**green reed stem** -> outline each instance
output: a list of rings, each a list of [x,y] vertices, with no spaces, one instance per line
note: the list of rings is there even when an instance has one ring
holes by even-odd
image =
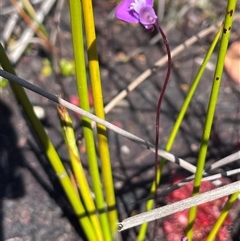
[[[219,52],[215,71],[213,80],[212,89],[208,106],[204,128],[202,136],[199,154],[197,164],[197,168],[195,176],[194,183],[193,196],[198,195],[200,187],[203,172],[207,153],[209,140],[213,121],[219,93],[224,65],[224,61],[226,53],[228,46],[233,20],[233,15],[235,10],[236,4],[236,0],[229,0],[226,12],[223,29]],[[189,216],[187,232],[188,241],[192,241],[194,220],[196,216],[197,210],[197,206],[191,208],[189,212]]]
[[[221,26],[218,31],[212,42],[206,55],[191,85],[188,93],[181,108],[178,116],[175,122],[172,130],[167,141],[165,149],[166,151],[170,151],[178,132],[181,124],[191,101],[199,83],[201,79],[207,64],[213,52],[221,34],[223,25]],[[138,237],[138,241],[141,241],[145,239],[148,225],[148,223],[143,223],[145,224],[141,225],[140,231]],[[164,166],[166,160],[165,159],[161,159],[157,175],[158,180],[158,184],[160,182],[162,170]],[[146,207],[147,211],[152,209],[154,203],[152,199],[147,202]],[[155,189],[155,184],[153,181],[150,191],[150,193],[154,193]]]
[[[178,116],[175,122],[172,130],[167,141],[165,149],[166,151],[170,151],[173,145],[173,144],[178,132],[184,117],[188,109],[189,105],[198,86],[208,63],[210,59],[218,41],[222,31],[223,27],[222,25],[221,25],[211,44],[201,65],[191,85],[188,93],[181,108]]]
[[[208,236],[206,240],[207,241],[214,241],[216,237],[216,236],[224,222],[228,215],[228,214],[234,203],[237,199],[240,194],[240,192],[238,192],[231,195],[228,201],[225,205],[219,217]]]
[[[105,119],[104,107],[103,100],[101,82],[99,66],[98,58],[96,37],[92,1],[86,0],[82,0],[83,13],[85,30],[86,34],[86,40],[88,57],[88,61],[94,102],[94,109],[97,116],[103,119]],[[108,211],[108,215],[112,236],[115,237],[117,229],[117,217],[115,196],[114,189],[114,185],[112,175],[112,171],[109,150],[107,134],[107,130],[105,126],[97,124],[97,132],[99,151],[101,161],[101,165],[103,178],[103,184],[105,192],[106,200]]]
[[[66,108],[58,104],[57,109],[62,129],[64,140],[66,144],[70,159],[74,175],[77,181],[78,189],[80,193],[82,198],[88,214],[92,223],[95,233],[95,240],[103,240],[103,236],[97,212],[91,193],[88,183],[81,161],[77,145],[76,146],[76,141],[71,119]]]
[[[70,202],[75,212],[88,240],[94,240],[95,235],[94,234],[94,230],[91,223],[90,219],[89,219],[81,202],[78,197],[69,177],[53,145],[47,135],[40,121],[36,116],[33,110],[33,108],[23,88],[20,86],[10,81],[11,88],[19,104],[22,106],[24,113],[28,119],[38,139],[42,146],[44,152],[46,156],[50,162],[64,190],[66,195]],[[2,68],[12,74],[16,75],[14,70],[0,42],[0,64]]]
[[[79,1],[69,0],[70,9],[70,13],[72,33],[72,37],[74,53],[75,64],[76,74],[78,93],[81,105],[81,108],[89,112],[90,110],[88,95],[88,88],[87,84],[86,71],[84,43],[82,13],[82,7]],[[108,219],[106,212],[101,182],[96,154],[94,138],[94,134],[91,125],[91,120],[85,117],[82,117],[83,128],[84,136],[86,144],[90,173],[92,180],[93,186],[93,190],[95,194],[96,200],[96,204],[99,214],[100,221],[103,234],[105,240],[110,240],[111,236]]]

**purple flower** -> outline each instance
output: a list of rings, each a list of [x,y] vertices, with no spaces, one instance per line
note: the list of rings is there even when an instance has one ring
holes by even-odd
[[[155,13],[153,7],[153,0],[123,0],[117,7],[115,12],[115,16],[119,19],[126,22],[131,23],[141,23],[145,28],[149,30],[153,30],[155,25],[157,24],[157,18],[158,18]]]

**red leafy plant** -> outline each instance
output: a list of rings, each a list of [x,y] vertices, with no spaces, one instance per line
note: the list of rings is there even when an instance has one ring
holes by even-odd
[[[224,197],[219,199],[199,205],[197,211],[197,215],[194,223],[193,230],[193,241],[202,241],[206,240],[213,226],[221,213],[222,210],[228,199],[228,197]],[[185,211],[178,212],[166,218],[163,223],[163,228],[165,235],[165,241],[179,241],[185,236],[186,230],[188,223],[188,216],[189,210],[183,210]],[[166,199],[168,203],[172,203],[191,197],[193,186],[193,182],[189,182],[189,183],[174,191],[168,195]],[[224,223],[220,229],[217,236],[216,235],[215,241],[231,241],[231,236],[229,230],[233,222],[233,218],[230,213],[226,219]],[[202,181],[200,189],[200,193],[202,193],[215,189],[216,187],[212,182],[208,181]],[[226,179],[222,181],[226,183]]]

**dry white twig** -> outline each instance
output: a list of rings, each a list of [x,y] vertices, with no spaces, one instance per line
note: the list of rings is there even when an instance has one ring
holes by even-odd
[[[9,39],[16,25],[19,18],[19,15],[15,10],[8,19],[7,23],[6,24],[2,33],[2,40],[4,46],[5,44]],[[16,8],[10,7],[14,10]],[[22,6],[22,3],[20,3],[20,6]]]
[[[216,183],[216,180],[221,178],[224,177],[228,177],[240,173],[240,168],[228,171],[223,171],[223,172],[208,176],[207,173],[208,172],[217,168],[221,167],[230,163],[236,161],[240,159],[240,151],[237,151],[237,152],[226,157],[217,161],[208,168],[205,169],[204,178],[203,176],[202,181],[213,181],[213,182],[216,186],[220,185]],[[186,185],[186,184],[194,179],[195,175],[192,175],[188,177],[175,184],[170,186],[164,190],[158,193],[157,195],[158,199],[159,197],[163,197],[167,195],[171,192],[181,187],[182,186]],[[149,195],[147,198],[139,200],[142,202],[149,200],[153,198],[153,195]]]
[[[220,173],[213,175],[205,177],[203,177],[201,181],[213,181],[214,185],[215,184],[214,180],[216,181],[218,179],[224,177],[224,178],[227,177],[238,174],[240,173],[240,168],[239,168],[232,170],[221,173]],[[189,182],[193,180],[195,176],[196,175],[192,175],[192,176],[186,178],[180,182],[171,186],[167,188],[163,191],[161,193],[157,194],[157,197],[163,197],[167,195],[171,192],[185,185]],[[149,196],[147,200],[154,198]],[[216,186],[219,186],[219,184],[217,185],[216,183]],[[145,200],[140,200],[143,201]]]
[[[9,52],[9,57],[12,64],[15,64],[19,59],[26,48],[28,46],[29,42],[35,34],[32,28],[27,28],[23,33],[19,40],[9,49],[10,53]],[[43,1],[39,11],[38,11],[36,16],[36,20],[38,23],[42,23],[45,17],[48,13],[52,7],[56,0],[50,0],[46,1]]]
[[[126,131],[100,118],[74,105],[68,102],[63,99],[52,94],[20,78],[1,69],[0,70],[0,76],[1,76],[22,86],[49,99],[56,103],[60,104],[71,110],[92,120],[107,127],[109,129],[131,140],[138,144],[140,144],[150,150],[154,152],[155,152],[155,146],[152,144]],[[177,157],[170,153],[163,150],[159,149],[159,156],[160,156],[170,161],[175,163],[192,173],[195,173],[196,169],[196,167],[182,159]]]
[[[214,163],[208,168],[206,168],[206,172],[208,172],[212,170],[228,164],[235,161],[240,160],[240,151],[237,151],[237,152],[230,155]]]
[[[133,216],[123,220],[122,222],[118,223],[118,230],[121,231],[140,225],[144,223],[153,221],[172,214],[192,207],[198,205],[211,201],[215,200],[220,198],[240,191],[240,180],[235,182],[215,189],[193,197],[185,199],[181,201],[158,208]]]

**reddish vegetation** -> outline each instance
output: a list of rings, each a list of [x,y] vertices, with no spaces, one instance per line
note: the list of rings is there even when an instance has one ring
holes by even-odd
[[[219,199],[218,199],[198,206],[197,214],[194,225],[193,230],[193,241],[204,241],[207,237],[212,228],[220,214],[224,206],[228,199],[228,197],[224,197]],[[180,241],[183,236],[185,236],[185,232],[187,227],[188,221],[188,214],[189,210],[185,210],[174,214],[166,218],[163,224],[164,231],[166,236],[166,241]],[[192,181],[184,186],[173,192],[167,196],[167,202],[172,203],[190,197],[192,193],[193,183]],[[227,241],[231,240],[231,236],[229,232],[229,229],[233,221],[231,217],[228,216],[214,241]],[[200,194],[211,190],[217,187],[209,181],[205,181],[201,183]]]

